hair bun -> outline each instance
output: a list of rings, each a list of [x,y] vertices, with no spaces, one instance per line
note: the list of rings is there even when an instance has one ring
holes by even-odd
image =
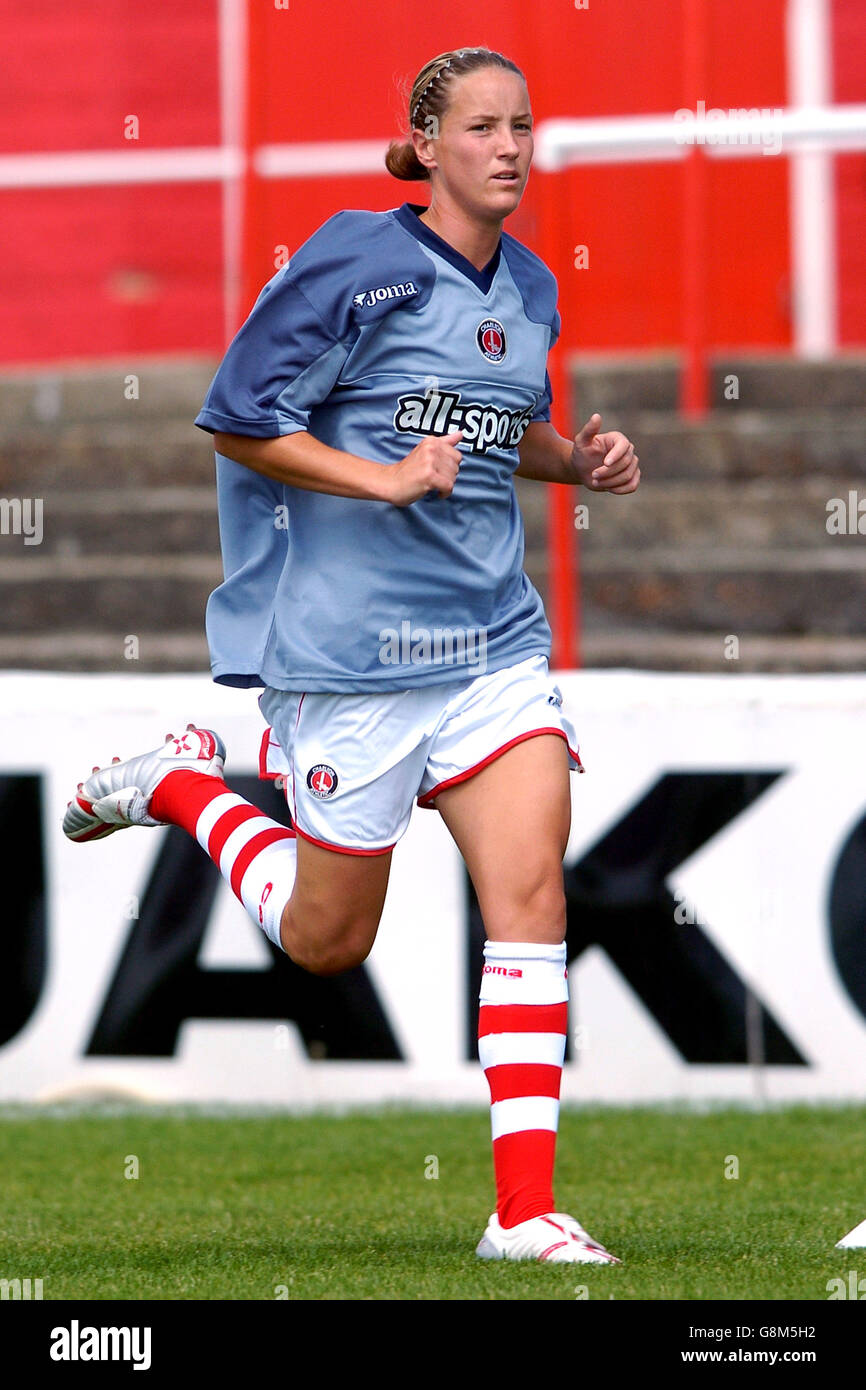
[[[393,176],[403,181],[429,181],[429,174],[427,170],[420,162],[410,141],[392,140],[389,145],[385,158],[385,164],[388,171]]]

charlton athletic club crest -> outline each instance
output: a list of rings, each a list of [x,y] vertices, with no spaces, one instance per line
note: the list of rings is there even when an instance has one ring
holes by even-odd
[[[506,339],[504,327],[499,321],[491,318],[481,322],[476,333],[476,340],[478,348],[486,359],[493,362],[500,362],[506,354]]]
[[[334,769],[328,765],[322,764],[317,764],[310,769],[306,779],[306,784],[313,795],[321,799],[326,799],[333,795],[338,785],[338,778]]]

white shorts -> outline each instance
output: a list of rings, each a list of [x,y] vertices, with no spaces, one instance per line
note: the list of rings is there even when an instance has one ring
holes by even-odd
[[[262,778],[285,777],[287,799],[298,835],[325,848],[360,855],[381,854],[391,850],[407,829],[416,796],[419,807],[433,807],[439,792],[469,778],[514,745],[539,734],[553,733],[567,741],[570,770],[584,772],[573,727],[562,712],[562,694],[549,676],[547,659],[541,654],[504,669],[455,682],[371,695],[286,692],[267,687],[258,702],[269,727],[262,740],[259,771]]]

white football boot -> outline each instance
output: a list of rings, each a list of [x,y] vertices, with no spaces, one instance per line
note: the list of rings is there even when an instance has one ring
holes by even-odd
[[[107,768],[94,768],[90,777],[78,786],[77,795],[68,805],[63,822],[63,830],[67,837],[79,843],[100,839],[121,829],[135,825],[153,827],[163,824],[149,815],[150,800],[159,784],[168,773],[178,770],[190,770],[222,778],[226,751],[223,741],[212,731],[189,725],[179,739],[169,734],[163,746],[156,750],[125,761],[115,759]]]
[[[476,1256],[487,1259],[536,1260],[554,1262],[588,1264],[621,1264],[620,1260],[591,1238],[577,1220],[567,1214],[553,1213],[534,1218],[507,1229],[501,1227],[498,1216],[494,1213],[476,1250]]]

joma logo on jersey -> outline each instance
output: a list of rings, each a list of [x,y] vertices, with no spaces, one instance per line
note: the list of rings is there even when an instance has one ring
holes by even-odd
[[[394,298],[400,298],[417,294],[418,290],[414,283],[410,281],[402,284],[392,284],[368,290],[364,290],[354,295],[353,300],[353,307],[371,307],[379,302]]]
[[[424,394],[400,396],[394,418],[394,427],[400,432],[429,435],[443,435],[461,428],[464,432],[462,443],[470,445],[472,452],[484,454],[493,446],[510,449],[518,445],[530,422],[535,406],[530,406],[518,411],[512,411],[489,404],[475,403],[461,404],[461,395],[456,392],[430,390]]]

